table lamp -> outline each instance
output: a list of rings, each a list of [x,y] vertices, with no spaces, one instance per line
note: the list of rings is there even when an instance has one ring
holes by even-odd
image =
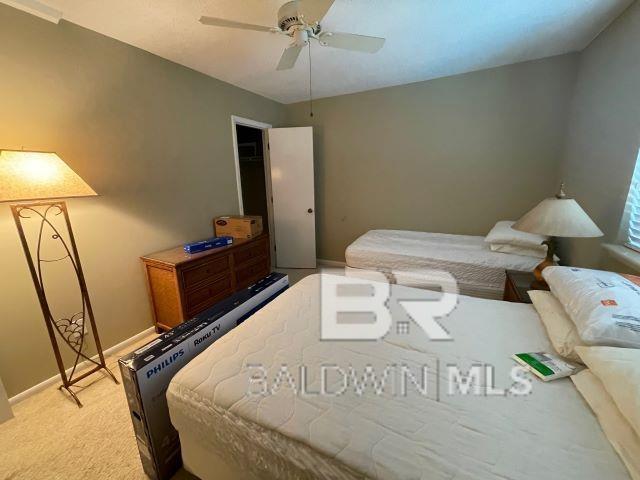
[[[564,183],[562,183],[558,193],[555,197],[545,199],[515,223],[512,228],[525,232],[548,236],[549,240],[541,243],[547,245],[547,252],[546,257],[534,270],[535,279],[532,288],[547,287],[541,272],[548,266],[555,265],[554,256],[556,252],[556,237],[586,238],[603,236],[602,232],[575,200],[566,196],[564,189]]]
[[[102,369],[117,383],[116,378],[106,365],[70,221],[66,204],[61,198],[97,196],[96,192],[55,153],[6,150],[0,150],[0,202],[22,202],[12,204],[11,208],[38,298],[63,384],[58,388],[66,390],[81,408],[82,404],[71,387],[82,379]],[[47,297],[44,272],[54,263],[69,261],[76,278],[68,285],[77,285],[81,305],[77,312],[57,318],[53,314]],[[89,321],[98,359],[90,358],[84,351],[88,334],[85,320]],[[74,362],[68,375],[65,370],[60,348],[61,344],[70,348],[73,353]],[[32,240],[34,248],[32,253],[24,228],[31,221],[37,232]],[[48,245],[57,248],[62,254],[53,258],[47,256],[46,250]],[[78,368],[83,361],[92,367],[87,371],[79,373]]]

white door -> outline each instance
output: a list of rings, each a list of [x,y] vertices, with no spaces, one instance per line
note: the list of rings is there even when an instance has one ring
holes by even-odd
[[[299,127],[297,128],[281,128],[269,129],[269,151],[272,188],[276,266],[282,268],[316,268],[316,260],[313,149],[312,127]]]

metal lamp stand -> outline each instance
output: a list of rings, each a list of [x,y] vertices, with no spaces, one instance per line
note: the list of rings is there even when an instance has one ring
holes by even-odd
[[[10,205],[37,294],[60,374],[63,384],[58,388],[66,390],[81,408],[82,404],[71,387],[81,380],[98,371],[104,370],[116,384],[119,383],[111,371],[107,368],[97,330],[94,317],[65,201],[44,202]],[[65,318],[56,319],[52,314],[47,298],[42,268],[48,263],[61,262],[70,261],[74,269],[82,303],[81,310]],[[30,220],[39,222],[37,244],[34,256],[31,252],[25,234],[23,225]],[[71,349],[75,356],[71,372],[67,376],[62,358],[59,341]],[[97,351],[98,360],[89,357],[83,351],[88,333],[86,327],[87,318],[90,324],[91,332]],[[44,258],[42,250],[47,242],[58,242],[64,253],[60,258]],[[67,241],[51,220],[60,214],[64,219],[67,232]],[[78,366],[84,362],[94,365],[87,371],[77,375]]]

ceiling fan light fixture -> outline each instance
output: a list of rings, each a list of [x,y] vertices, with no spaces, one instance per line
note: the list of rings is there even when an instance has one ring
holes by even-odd
[[[349,33],[323,31],[321,25],[323,19],[333,4],[335,0],[293,0],[283,4],[279,9],[277,16],[277,27],[271,27],[249,24],[233,20],[204,16],[199,19],[204,25],[277,33],[286,35],[292,39],[292,43],[284,52],[277,67],[278,71],[292,69],[298,57],[300,49],[310,44],[311,40],[316,40],[321,46],[365,53],[375,53],[386,43],[384,38],[353,34]]]
[[[280,71],[292,69],[295,65],[303,48],[308,47],[309,63],[309,90],[310,116],[313,117],[312,63],[311,54],[311,39],[316,40],[321,46],[366,53],[376,53],[386,43],[384,38],[338,32],[327,32],[322,30],[321,23],[335,0],[293,0],[285,3],[278,9],[277,20],[278,27],[270,28],[265,26],[242,23],[237,21],[211,17],[201,17],[200,22],[207,25],[248,30],[273,32],[286,35],[292,39],[292,43],[284,50],[275,70]]]
[[[300,47],[302,47],[306,45],[309,41],[309,34],[307,30],[303,29],[296,29],[293,34],[293,38],[294,44]]]

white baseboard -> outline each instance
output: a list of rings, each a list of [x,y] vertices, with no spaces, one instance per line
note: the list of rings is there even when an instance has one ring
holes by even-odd
[[[344,267],[346,266],[346,262],[342,261],[329,260],[321,259],[317,259],[317,263],[319,266],[334,267]]]
[[[14,405],[27,398],[39,392],[56,383],[61,382],[61,376],[58,374],[10,398],[9,401],[10,405]],[[151,327],[103,351],[105,356],[109,355],[123,349],[147,336],[155,331],[154,327]],[[86,361],[79,364],[78,365],[77,369],[82,369],[88,362]],[[72,368],[66,370],[67,375],[71,374]],[[91,358],[95,360],[99,357],[96,355]]]
[[[6,392],[2,383],[2,381],[0,378],[0,424],[1,424],[10,419],[13,418],[13,413],[7,397]]]

